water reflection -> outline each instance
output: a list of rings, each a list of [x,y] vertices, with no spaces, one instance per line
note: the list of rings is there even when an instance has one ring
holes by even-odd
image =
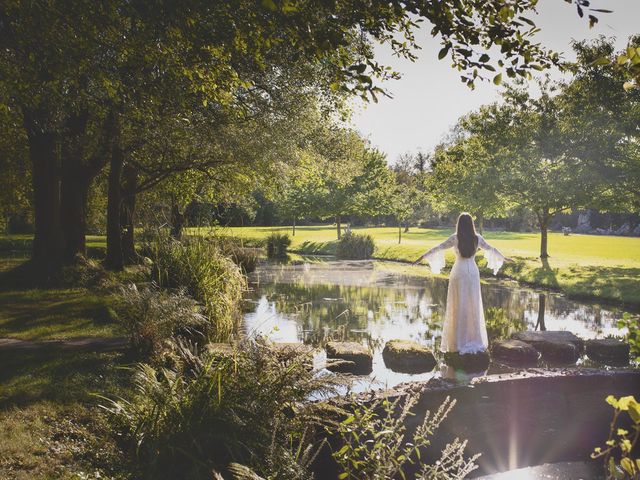
[[[437,350],[441,332],[443,314],[446,302],[447,280],[431,277],[422,278],[393,273],[372,261],[328,261],[319,263],[304,263],[299,265],[265,264],[251,278],[253,289],[248,298],[248,312],[245,317],[245,327],[248,333],[264,335],[278,342],[301,342],[319,344],[329,340],[351,340],[367,343],[374,350],[373,377],[382,384],[392,385],[411,379],[425,379],[437,374],[447,377],[456,377],[460,373],[448,370],[417,375],[395,373],[385,368],[381,353],[386,341],[393,338],[413,340]],[[622,334],[615,321],[622,316],[622,311],[593,304],[574,302],[560,295],[545,293],[520,287],[516,283],[493,282],[481,285],[490,339],[506,338],[515,330],[569,330],[585,339]]]

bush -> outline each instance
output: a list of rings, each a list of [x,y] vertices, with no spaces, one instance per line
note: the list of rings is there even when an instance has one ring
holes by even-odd
[[[338,242],[336,250],[336,257],[343,259],[368,259],[372,257],[374,252],[375,246],[373,238],[369,235],[361,235],[353,233],[343,235],[341,239]]]
[[[433,479],[462,479],[478,467],[474,463],[479,454],[468,459],[464,456],[466,441],[461,442],[457,438],[445,447],[439,460],[432,464],[420,464],[420,451],[430,444],[430,439],[457,402],[447,397],[436,413],[427,412],[423,421],[417,428],[410,439],[405,440],[406,429],[405,424],[407,417],[413,415],[411,411],[419,399],[416,392],[403,397],[399,396],[393,401],[386,399],[375,402],[370,406],[362,405],[355,408],[352,413],[339,424],[335,432],[340,440],[333,455],[340,468],[339,479],[362,479],[381,480],[395,478],[406,478],[402,468],[409,463],[421,466],[420,472],[416,478],[420,480]]]
[[[219,247],[223,254],[231,258],[235,264],[241,268],[242,272],[246,274],[254,271],[258,263],[260,256],[260,248],[246,246],[242,240],[234,237],[219,236],[221,237],[210,237]]]
[[[291,239],[288,234],[273,233],[266,238],[267,254],[268,257],[282,257],[286,256],[288,247],[291,245]]]
[[[153,263],[152,278],[160,287],[177,288],[185,288],[188,294],[204,305],[204,313],[208,320],[204,333],[212,341],[227,341],[237,330],[241,321],[241,303],[243,292],[246,287],[246,280],[239,268],[230,258],[224,255],[216,244],[201,237],[193,237],[179,242],[165,234],[158,234],[151,243],[151,248]]]
[[[193,340],[202,337],[202,331],[206,323],[206,319],[201,313],[202,308],[197,302],[182,291],[172,293],[161,290],[154,286],[138,290],[135,283],[123,288],[118,296],[117,306],[118,316],[131,340],[132,345],[142,356],[158,360],[174,340],[183,338]]]
[[[174,368],[156,368],[142,363],[136,368],[133,398],[111,400],[107,407],[115,416],[125,436],[131,443],[139,464],[148,478],[170,478],[211,479],[213,470],[228,473],[239,468],[235,463],[246,465],[265,478],[282,479],[309,479],[307,468],[317,448],[310,440],[314,429],[327,415],[321,415],[319,403],[307,401],[312,396],[335,394],[339,383],[336,376],[319,376],[307,367],[308,356],[293,350],[275,353],[264,343],[246,341],[227,354],[205,353],[198,355],[186,347],[179,348],[181,359]]]
[[[610,426],[609,435],[604,447],[595,448],[590,458],[603,458],[607,480],[622,479],[637,479],[640,475],[640,458],[633,458],[634,453],[637,453],[637,444],[640,437],[640,405],[633,396],[627,396],[617,399],[610,394],[605,401],[614,408],[613,418]],[[619,422],[625,411],[624,426],[630,425],[631,432],[620,426]]]

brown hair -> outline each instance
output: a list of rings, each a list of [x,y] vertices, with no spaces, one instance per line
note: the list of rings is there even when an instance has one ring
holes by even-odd
[[[469,213],[464,212],[459,215],[457,222],[456,232],[458,243],[458,249],[461,255],[466,258],[472,257],[476,252],[478,244],[478,238],[475,229],[473,219]]]

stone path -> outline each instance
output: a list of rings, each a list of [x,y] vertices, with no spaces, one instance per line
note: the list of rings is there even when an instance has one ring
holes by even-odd
[[[125,349],[129,346],[129,341],[127,337],[112,337],[108,338],[102,337],[81,337],[73,339],[63,340],[31,341],[7,338],[0,338],[0,352],[13,350],[22,351],[35,351],[49,349],[76,350],[81,351],[109,351]]]

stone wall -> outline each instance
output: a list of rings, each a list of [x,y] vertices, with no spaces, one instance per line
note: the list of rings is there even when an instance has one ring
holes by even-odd
[[[410,431],[421,422],[427,410],[435,411],[447,396],[457,400],[457,404],[440,428],[426,457],[435,458],[449,441],[457,437],[468,440],[467,454],[481,453],[479,468],[474,474],[479,475],[546,463],[574,460],[587,460],[594,447],[603,445],[607,437],[613,410],[604,400],[609,393],[615,396],[634,395],[640,399],[640,370],[623,370],[611,371],[584,369],[565,369],[560,370],[530,370],[521,374],[497,375],[477,378],[468,385],[456,385],[444,380],[433,380],[427,383],[408,383],[397,388],[392,395],[402,395],[409,391],[419,392],[420,398],[415,410],[418,415],[408,418],[407,426]],[[327,451],[318,458],[317,478],[327,479],[336,478],[336,470]],[[369,394],[364,401],[369,402],[373,399]]]

